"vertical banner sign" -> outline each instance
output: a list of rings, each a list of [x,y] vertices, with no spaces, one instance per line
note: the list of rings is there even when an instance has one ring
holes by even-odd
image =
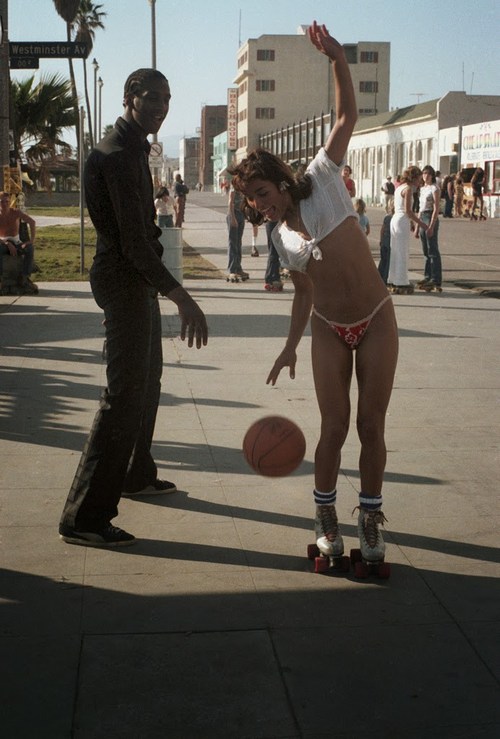
[[[227,105],[227,121],[228,143],[228,150],[237,150],[237,112],[238,90],[237,88],[228,88]]]

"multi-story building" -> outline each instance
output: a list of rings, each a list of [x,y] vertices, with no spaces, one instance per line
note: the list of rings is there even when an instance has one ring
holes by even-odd
[[[179,171],[186,185],[192,190],[198,182],[200,141],[200,137],[183,137],[179,143],[180,148],[179,165]]]
[[[327,112],[335,105],[331,66],[328,59],[317,51],[306,34],[307,26],[300,26],[296,35],[263,35],[256,39],[248,39],[239,49],[237,58],[238,70],[234,83],[238,85],[238,119],[236,160],[243,158],[249,150],[256,146],[260,135],[275,127],[280,127],[292,121],[304,120],[322,111]],[[390,43],[359,42],[345,45],[346,52],[354,84],[359,116],[373,115],[389,107]]]
[[[213,143],[214,137],[227,129],[227,105],[207,105],[202,108],[201,116],[200,139],[199,164],[199,175],[198,180],[205,189],[211,188],[213,183],[214,170],[213,169]]]

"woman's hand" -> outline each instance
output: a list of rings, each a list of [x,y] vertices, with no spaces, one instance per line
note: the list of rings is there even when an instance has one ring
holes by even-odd
[[[344,58],[344,51],[342,45],[335,39],[331,37],[325,25],[318,25],[316,21],[313,21],[312,25],[308,29],[308,34],[311,41],[318,50],[327,56],[330,60],[334,61],[340,57]]]
[[[295,379],[295,368],[297,357],[295,350],[285,347],[274,363],[273,367],[268,376],[266,384],[270,383],[274,386],[282,369],[287,366],[289,367],[289,375],[291,379]]]

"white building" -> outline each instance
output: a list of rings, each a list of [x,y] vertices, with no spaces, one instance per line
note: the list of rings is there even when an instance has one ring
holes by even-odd
[[[463,92],[450,92],[439,99],[380,114],[369,119],[359,119],[349,145],[348,162],[352,169],[357,188],[357,194],[370,204],[382,203],[381,186],[387,175],[394,177],[410,165],[422,167],[429,164],[444,174],[458,172],[463,164],[460,160],[463,128],[468,125],[497,119],[500,114],[500,96],[467,95]]]
[[[290,121],[298,121],[329,111],[335,105],[331,67],[328,59],[317,51],[306,34],[307,26],[300,26],[297,35],[263,35],[256,39],[249,39],[239,49],[237,58],[238,72],[234,82],[238,87],[238,115],[236,160],[240,160],[258,144],[259,135],[266,133],[270,128],[286,126]],[[360,116],[375,115],[378,111],[388,109],[389,99],[390,43],[359,42],[344,46],[352,74]]]

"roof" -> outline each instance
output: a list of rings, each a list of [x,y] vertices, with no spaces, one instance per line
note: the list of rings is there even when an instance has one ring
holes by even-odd
[[[400,108],[370,116],[364,116],[358,119],[354,129],[354,133],[359,133],[379,128],[386,128],[393,125],[400,125],[403,123],[408,123],[412,121],[435,117],[437,113],[437,105],[440,99],[436,99],[402,108]]]

